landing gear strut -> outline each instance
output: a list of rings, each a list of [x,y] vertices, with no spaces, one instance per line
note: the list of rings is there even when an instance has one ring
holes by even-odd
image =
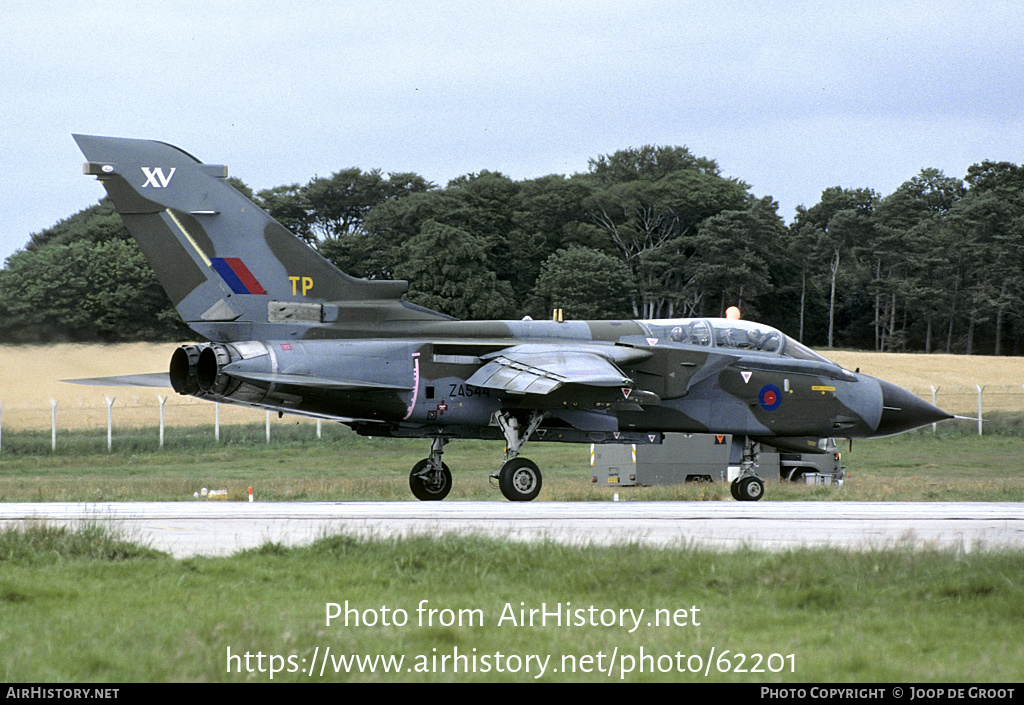
[[[739,475],[730,485],[731,495],[738,501],[756,501],[762,498],[764,494],[764,485],[762,480],[754,474],[753,469],[755,461],[754,443],[748,438],[743,437]],[[736,444],[738,440],[734,437],[733,443]]]
[[[429,457],[420,461],[413,467],[409,477],[410,488],[415,497],[424,501],[435,501],[444,499],[450,492],[452,485],[452,476],[448,466],[441,461],[444,446],[447,441],[440,437],[434,437],[432,441],[431,452]]]
[[[524,423],[521,419],[506,411],[498,411],[494,416],[506,439],[506,450],[503,464],[499,470],[489,477],[496,478],[501,492],[509,501],[531,501],[539,495],[542,484],[542,477],[538,466],[528,459],[519,457],[519,451],[544,419],[544,414],[540,412],[530,412]]]

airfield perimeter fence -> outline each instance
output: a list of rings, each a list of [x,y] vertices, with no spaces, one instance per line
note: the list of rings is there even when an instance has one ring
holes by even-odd
[[[166,442],[211,442],[217,444],[241,439],[246,442],[271,442],[276,438],[296,436],[295,426],[303,427],[299,434],[312,438],[322,438],[326,430],[339,424],[324,423],[319,420],[287,415],[280,419],[278,413],[231,405],[207,402],[193,398],[174,395],[141,395],[112,397],[48,399],[44,404],[18,404],[0,400],[0,452],[3,452],[3,432],[38,434],[48,432],[48,448],[55,452],[63,439],[75,437],[104,438],[108,452],[115,447],[119,439],[138,436],[148,430],[155,447],[163,448]],[[259,435],[252,432],[255,426],[263,427]]]
[[[227,435],[242,427],[248,429],[245,439],[249,442],[271,443],[274,438],[285,435],[293,439],[297,433],[313,438],[322,438],[326,429],[336,428],[339,424],[285,414],[281,419],[277,413],[230,405],[213,403],[176,395],[127,394],[116,397],[81,397],[43,400],[43,404],[0,399],[0,452],[3,452],[3,431],[49,433],[50,451],[57,451],[59,439],[76,436],[97,437],[104,432],[107,450],[112,450],[118,439],[138,434],[141,429],[157,429],[155,444],[162,449],[168,439],[180,440],[182,435],[203,436],[215,443],[222,443]],[[913,393],[977,427],[978,436],[984,434],[985,414],[1002,413],[1024,416],[1024,385],[984,386],[944,387],[910,388]],[[260,434],[252,434],[252,428],[258,425],[264,427]]]

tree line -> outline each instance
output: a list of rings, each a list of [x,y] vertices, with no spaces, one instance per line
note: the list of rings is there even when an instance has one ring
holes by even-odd
[[[256,193],[234,178],[232,184],[346,273],[359,277],[409,280],[408,300],[461,318],[544,318],[557,308],[576,319],[718,316],[734,304],[749,318],[774,325],[812,346],[977,354],[1024,354],[1024,166],[986,161],[971,166],[963,180],[926,168],[886,197],[869,188],[826,187],[817,204],[799,208],[787,227],[771,197],[756,197],[742,180],[723,176],[716,162],[678,146],[643,146],[593,158],[586,172],[516,181],[491,170],[459,177],[440,188],[417,174],[353,168]],[[191,338],[107,199],[37,234],[0,269],[0,342],[163,340]]]

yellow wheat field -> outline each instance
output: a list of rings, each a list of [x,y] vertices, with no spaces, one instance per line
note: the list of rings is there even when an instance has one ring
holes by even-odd
[[[817,350],[822,354],[850,370],[859,368],[861,372],[884,379],[912,391],[928,401],[932,399],[932,386],[937,389],[936,400],[941,408],[954,413],[975,413],[977,409],[977,386],[983,389],[983,411],[1011,411],[1024,412],[1024,358],[933,354],[879,353]]]
[[[107,416],[106,397],[114,399],[113,411],[115,424],[122,427],[155,426],[159,420],[159,396],[166,398],[165,417],[168,426],[213,424],[215,405],[175,394],[171,389],[84,386],[66,383],[61,380],[166,371],[174,344],[74,345],[64,344],[47,346],[0,346],[0,399],[3,429],[49,429],[51,422],[51,399],[57,402],[57,427],[67,429],[105,427]],[[827,351],[820,351],[839,364],[891,381],[930,400],[932,385],[938,389],[937,404],[950,412],[973,413],[977,408],[976,384],[984,387],[984,410],[1024,411],[1024,358]],[[221,423],[262,423],[265,413],[221,404]]]
[[[159,422],[160,396],[165,399],[165,423],[169,426],[214,424],[216,405],[176,394],[171,388],[89,386],[67,383],[62,380],[166,371],[176,344],[138,344],[104,345],[59,344],[48,346],[0,346],[0,400],[4,430],[50,429],[52,417],[51,400],[56,401],[57,426],[62,429],[105,427],[107,422],[107,398],[113,399],[113,417],[115,425],[122,427],[156,426]],[[263,422],[264,412],[221,404],[220,419],[223,424]]]

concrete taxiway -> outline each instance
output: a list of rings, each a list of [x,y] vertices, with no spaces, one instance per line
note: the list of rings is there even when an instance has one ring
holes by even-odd
[[[745,546],[762,550],[830,546],[857,550],[905,545],[969,551],[984,548],[1024,548],[1024,504],[1004,503],[769,502],[536,502],[528,503],[457,501],[435,502],[321,502],[243,503],[208,500],[173,503],[0,503],[0,525],[46,522],[51,524],[102,523],[121,528],[132,538],[177,557],[226,555],[274,541],[290,546],[309,543],[324,536],[341,533],[363,537],[400,537],[416,535],[477,534],[516,540],[547,540],[577,544],[634,543],[651,546],[684,546],[728,550]]]

